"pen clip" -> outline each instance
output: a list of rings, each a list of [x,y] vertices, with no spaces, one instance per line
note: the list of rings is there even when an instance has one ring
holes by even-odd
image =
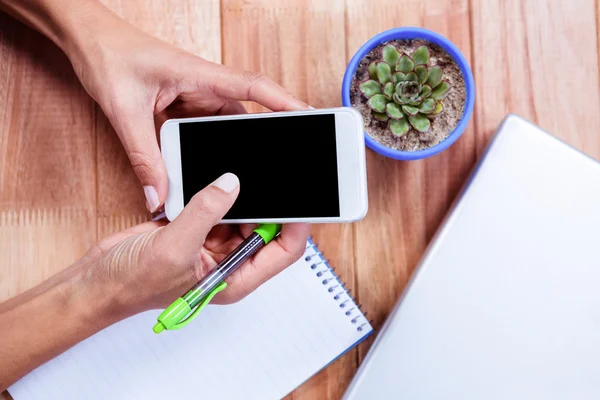
[[[221,291],[225,289],[228,286],[224,280],[210,292],[186,318],[166,329],[173,330],[181,329],[192,321],[206,305],[208,305],[214,296]],[[281,224],[262,224],[254,231],[261,236],[266,243],[267,243],[277,236],[281,230]]]
[[[218,285],[198,304],[194,310],[192,310],[187,302],[181,297],[174,302],[157,317],[157,323],[153,326],[153,331],[158,334],[164,330],[174,330],[179,329],[185,326],[196,317],[201,310],[213,299],[215,295],[226,288],[227,284],[223,281]]]
[[[169,328],[169,330],[175,330],[180,329],[189,324],[192,320],[196,318],[200,311],[206,307],[215,296],[215,295],[223,290],[227,287],[227,283],[223,281],[218,285],[210,292],[208,294],[197,306],[190,315],[178,323]]]

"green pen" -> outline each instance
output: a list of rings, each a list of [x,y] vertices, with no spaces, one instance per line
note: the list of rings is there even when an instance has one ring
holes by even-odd
[[[227,285],[225,279],[262,247],[280,234],[281,224],[261,224],[258,228],[223,260],[185,294],[176,300],[157,317],[158,322],[154,325],[153,330],[157,334],[166,329],[173,330],[182,328],[194,319],[198,314],[212,299],[217,293],[225,289]]]

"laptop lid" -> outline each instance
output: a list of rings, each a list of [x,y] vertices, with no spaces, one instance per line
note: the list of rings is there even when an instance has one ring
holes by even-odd
[[[599,399],[600,392],[600,164],[519,117],[510,114],[504,121],[481,161],[435,237],[401,298],[386,322],[345,394],[344,399],[461,399]]]

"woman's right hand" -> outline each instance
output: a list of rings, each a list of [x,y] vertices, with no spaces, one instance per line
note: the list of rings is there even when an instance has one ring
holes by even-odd
[[[239,181],[233,174],[225,174],[193,197],[178,217],[171,223],[149,222],[108,237],[89,250],[81,260],[35,287],[0,304],[0,359],[0,392],[28,372],[86,338],[120,320],[143,311],[166,307],[188,290],[253,231],[252,225],[217,225],[233,204],[239,192]],[[310,227],[306,224],[291,224],[283,226],[281,234],[258,252],[227,279],[228,287],[212,300],[217,303],[230,303],[239,300],[298,259],[303,254]]]
[[[167,226],[162,222],[147,222],[105,239],[87,253],[87,270],[80,284],[100,287],[112,304],[110,308],[117,312],[116,318],[121,319],[146,310],[166,307],[188,290],[247,237],[256,226],[250,225],[217,225],[233,204],[239,192],[239,180],[234,174],[225,174],[194,196],[178,217]],[[300,258],[304,251],[310,228],[309,224],[289,224],[283,226],[281,234],[258,252],[227,279],[228,287],[217,295],[213,302],[222,304],[238,301],[269,279]]]

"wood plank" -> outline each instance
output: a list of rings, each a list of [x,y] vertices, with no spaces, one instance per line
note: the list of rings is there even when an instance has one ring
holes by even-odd
[[[93,104],[80,85],[66,57],[50,41],[4,14],[0,14],[0,72],[0,148],[0,268],[0,298],[4,299],[28,289],[54,273],[66,267],[85,252],[88,247],[95,242],[95,204],[96,200],[95,141],[93,130]]]
[[[220,0],[186,0],[174,2],[167,0],[101,0],[105,5],[127,21],[131,23],[143,31],[167,42],[213,62],[221,63],[221,35]]]
[[[597,131],[600,105],[598,55],[600,48],[600,7],[594,0],[549,3],[541,0],[472,0],[472,10],[466,0],[420,2],[416,0],[391,1],[345,0],[346,22],[343,1],[287,0],[272,4],[266,0],[223,0],[223,60],[229,65],[266,73],[300,98],[317,107],[340,106],[339,89],[346,62],[363,43],[376,33],[397,26],[416,25],[436,30],[453,40],[473,64],[477,88],[475,118],[461,139],[443,154],[421,162],[398,162],[368,151],[370,206],[368,217],[357,225],[315,226],[314,236],[327,257],[356,292],[378,329],[391,309],[474,162],[503,116],[514,111],[596,157],[600,157],[600,137],[590,133]],[[27,288],[72,262],[95,240],[96,230],[102,236],[146,219],[142,191],[108,122],[78,85],[65,58],[51,43],[0,13],[0,207],[0,301]],[[143,30],[214,61],[221,60],[219,1],[190,0],[182,2],[105,0],[108,6]],[[340,398],[356,368],[357,351],[348,354],[297,390],[291,398]],[[583,79],[564,79],[564,70]],[[360,357],[364,356],[370,342],[360,346]]]
[[[483,135],[490,137],[503,117],[510,112],[519,114],[592,156],[600,159],[600,136],[595,133],[600,125],[600,91],[597,42],[589,39],[597,37],[596,12],[596,0],[583,0],[568,2],[548,2],[541,0],[494,0],[474,3],[473,14],[473,32],[476,61],[478,120]],[[573,80],[564,78],[564,71],[569,71],[569,75],[581,77]]]
[[[263,73],[283,86],[299,98],[316,107],[332,107],[341,105],[340,93],[341,81],[345,69],[344,28],[344,0],[321,1],[297,0],[286,0],[275,2],[264,0],[222,0],[223,50],[224,63],[235,67]],[[314,227],[313,233],[319,247],[350,288],[354,288],[353,269],[353,225],[324,225]],[[295,399],[340,398],[356,367],[356,351],[354,350],[300,387],[290,397]],[[253,105],[249,108],[252,112],[264,110]]]
[[[95,143],[93,133],[92,103],[83,90],[74,74],[66,56],[48,40],[4,14],[0,14],[0,43],[1,53],[7,55],[0,60],[1,67],[6,73],[1,78],[2,98],[0,119],[0,207],[4,209],[32,207],[48,208],[67,206],[85,207],[92,209],[95,205]]]
[[[388,159],[368,149],[367,160],[369,195],[369,211],[366,218],[357,224],[355,245],[358,298],[373,321],[375,328],[379,329],[400,295],[431,238],[435,232],[475,161],[475,145],[477,138],[474,131],[475,121],[471,120],[469,126],[460,139],[445,152],[426,160],[406,162]],[[382,0],[376,7],[368,0],[347,0],[347,51],[349,60],[362,45],[373,36],[388,29],[403,26],[420,26],[440,33],[455,43],[467,59],[471,60],[469,5],[466,0],[447,1],[443,0],[424,2],[417,0],[394,1]],[[359,347],[361,360],[374,340],[374,336]]]
[[[123,18],[144,31],[167,42],[211,61],[221,62],[220,6],[219,0],[190,0],[175,2],[166,0],[156,1],[138,0],[134,1],[114,0],[104,0],[104,4]],[[100,238],[119,229],[125,221],[141,221],[149,218],[145,206],[145,200],[141,186],[133,171],[120,142],[109,122],[97,105],[96,127],[98,144],[98,234]],[[157,134],[161,127],[157,126]]]
[[[73,207],[65,207],[49,209],[28,209],[0,211],[0,273],[0,302],[12,297],[46,279],[68,266],[81,257],[95,241],[96,235],[95,229],[85,229],[86,224],[94,223],[94,215],[92,211]]]
[[[50,41],[4,14],[0,13],[0,118],[0,302],[29,289],[67,266],[80,257],[96,239],[95,214],[96,189],[95,156],[96,151],[93,129],[93,104],[79,84],[65,56]],[[1,399],[11,399],[10,395],[5,391],[0,394]]]

